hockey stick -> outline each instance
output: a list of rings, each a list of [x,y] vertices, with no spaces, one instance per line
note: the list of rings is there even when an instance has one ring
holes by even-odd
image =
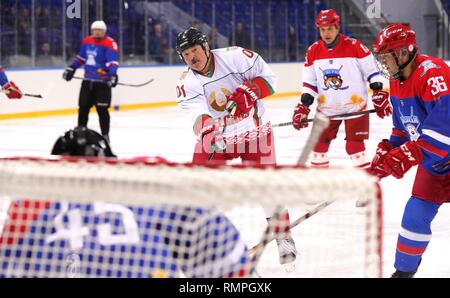
[[[22,93],[22,96],[24,96],[38,98],[43,98],[42,95],[38,94],[34,94]],[[9,90],[1,89],[0,93],[1,92],[7,94],[10,92]]]
[[[335,201],[325,201],[327,202],[323,202],[294,221],[288,226],[281,230],[278,234],[286,233],[287,232],[317,213],[325,208],[334,202]],[[269,235],[268,239],[263,240],[267,243],[263,244],[263,241],[262,241],[251,248],[250,251],[254,251],[259,248],[258,247],[262,245],[266,245],[274,240],[275,240],[277,235]]]
[[[119,85],[131,87],[141,87],[146,85],[154,81],[154,78],[151,78],[151,79],[143,83],[139,84],[131,84],[118,82],[117,85]],[[106,81],[95,79],[89,79],[81,77],[75,76],[73,76],[73,78],[81,80],[88,81],[104,83],[108,84],[108,81]]]
[[[229,115],[228,115],[225,117],[232,118],[233,118],[236,111],[237,105],[235,102],[231,101],[230,100],[227,104],[226,110],[229,111]],[[208,157],[208,161],[212,160],[216,152],[215,148],[212,148],[212,151],[209,153]],[[227,122],[225,118],[224,121],[224,126],[223,126],[221,134],[223,134],[225,131],[228,121]]]
[[[317,112],[313,120],[313,126],[309,136],[301,153],[296,164],[304,166],[307,162],[308,158],[319,139],[320,136],[324,130],[328,127],[330,119],[324,115]],[[326,207],[333,202],[323,202],[312,210],[308,212],[284,228],[276,235],[268,235],[271,236],[256,245],[250,250],[252,251],[257,250],[259,246],[264,245],[274,240],[278,234],[283,233],[287,233],[291,229]]]
[[[357,112],[347,113],[336,115],[331,116],[328,118],[332,119],[344,117],[349,117],[354,116],[367,114],[374,113],[377,111],[374,109],[370,109],[372,110],[359,111]],[[288,126],[292,125],[292,122],[284,122],[286,123],[281,123],[272,125],[272,127],[279,127]],[[315,120],[313,119],[308,119],[304,121],[307,122],[311,122]]]
[[[328,126],[330,121],[329,118],[321,113],[316,113],[313,121],[313,126],[309,136],[301,153],[297,161],[297,165],[306,165],[307,160],[313,149],[317,143],[321,134]]]
[[[246,265],[245,272],[249,272],[247,277],[250,277],[254,273],[265,248],[271,241],[276,237],[272,236],[275,229],[275,224],[271,224],[269,223],[266,228],[260,241],[256,246],[252,247],[249,251],[249,255],[250,259]],[[277,206],[277,207],[272,217],[276,220],[270,222],[275,223],[281,220],[282,213],[284,209],[282,206]]]

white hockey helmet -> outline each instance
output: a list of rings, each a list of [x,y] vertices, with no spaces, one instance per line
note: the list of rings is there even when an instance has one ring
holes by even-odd
[[[107,31],[107,27],[105,22],[103,21],[94,21],[91,26],[91,30],[97,29],[100,30],[104,30],[105,32]]]

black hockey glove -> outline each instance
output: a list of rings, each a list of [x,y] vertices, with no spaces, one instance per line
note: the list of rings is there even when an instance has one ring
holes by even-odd
[[[110,77],[110,79],[108,83],[109,86],[112,87],[116,87],[118,83],[118,75],[116,74],[112,74]]]
[[[67,81],[69,81],[73,78],[75,71],[73,68],[69,67],[67,67],[64,72],[63,75],[63,79]]]

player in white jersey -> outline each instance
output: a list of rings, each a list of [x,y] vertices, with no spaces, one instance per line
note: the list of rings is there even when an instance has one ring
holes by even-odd
[[[226,161],[241,157],[243,164],[262,165],[272,165],[276,164],[272,129],[262,99],[274,93],[277,82],[277,78],[261,56],[251,50],[235,47],[210,50],[206,37],[202,32],[194,28],[190,28],[178,34],[176,49],[181,59],[189,66],[179,79],[176,89],[178,100],[178,104],[182,110],[188,113],[192,120],[194,132],[198,137],[193,156],[193,163],[203,163],[211,161],[217,164],[225,164]],[[277,240],[280,256],[280,264],[292,264],[296,257],[296,247],[289,230]],[[289,216],[286,210],[284,219],[289,226]],[[234,113],[229,113],[230,104],[235,107]],[[270,220],[271,211],[266,210],[268,220]]]
[[[303,70],[303,81],[301,101],[296,107],[293,116],[293,125],[297,130],[308,126],[308,122],[301,121],[309,116],[310,108],[316,97],[318,103],[317,110],[328,116],[367,110],[368,89],[367,84],[373,91],[372,100],[378,116],[382,118],[391,114],[392,110],[388,100],[389,94],[383,90],[382,78],[376,65],[376,61],[369,49],[359,41],[339,33],[340,29],[340,18],[333,9],[321,11],[317,16],[316,23],[320,33],[321,39],[310,46],[307,52]],[[314,149],[311,162],[314,167],[329,167],[328,151],[331,141],[335,139],[341,123],[345,121],[346,143],[346,151],[355,167],[368,167],[370,163],[366,158],[364,140],[369,138],[369,114],[331,120],[328,128],[323,133]]]

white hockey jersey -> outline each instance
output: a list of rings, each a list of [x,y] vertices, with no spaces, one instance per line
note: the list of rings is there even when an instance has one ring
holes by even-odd
[[[251,80],[259,87],[262,97],[275,93],[277,78],[261,56],[254,52],[240,47],[230,47],[228,48],[216,49],[211,51],[212,57],[211,69],[209,76],[198,73],[189,68],[182,74],[177,84],[176,90],[178,99],[177,103],[182,110],[188,113],[192,121],[194,127],[197,120],[206,115],[216,119],[219,124],[223,125],[223,119],[229,114],[225,109],[227,101],[226,97],[232,94],[238,86],[247,81]],[[262,100],[258,100],[254,108],[249,113],[238,118],[233,118],[231,121],[227,120],[227,124],[223,134],[227,139],[233,137],[236,139],[244,134],[247,135],[253,131],[259,130],[263,127],[270,130],[270,123]]]
[[[376,65],[376,61],[370,50],[357,40],[340,34],[336,45],[329,50],[321,39],[310,46],[307,52],[303,70],[303,85],[301,91],[303,93],[308,93],[317,99],[317,110],[328,116],[365,110],[367,108],[368,90],[368,84],[375,82],[382,82],[382,78]]]

